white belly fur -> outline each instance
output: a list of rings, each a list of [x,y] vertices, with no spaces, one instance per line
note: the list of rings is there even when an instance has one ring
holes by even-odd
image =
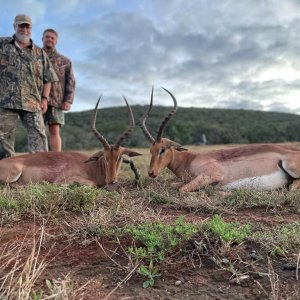
[[[223,186],[221,186],[221,189],[226,190],[237,189],[246,188],[244,189],[265,190],[271,190],[279,188],[284,186],[287,185],[288,181],[286,174],[281,170],[279,170],[275,172],[268,175],[253,177],[246,178],[234,181]]]

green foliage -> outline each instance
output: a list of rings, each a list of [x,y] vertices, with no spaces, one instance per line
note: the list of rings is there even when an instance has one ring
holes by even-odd
[[[207,222],[203,225],[203,229],[207,231],[212,235],[218,238],[220,238],[226,243],[237,243],[239,244],[245,240],[251,232],[251,226],[250,224],[242,225],[238,222],[230,222],[228,223],[223,220],[219,215],[214,215],[211,220]]]
[[[52,281],[47,279],[46,280],[46,285],[50,293],[49,299],[50,298],[59,299],[69,299],[73,297],[74,295],[74,284],[67,275],[62,279],[57,279],[59,280],[53,279]]]
[[[271,255],[276,256],[297,256],[299,252],[300,244],[300,222],[295,222],[281,226],[276,227],[270,230],[265,230],[256,232],[252,235],[252,239],[260,243],[269,251]]]
[[[186,108],[180,107],[177,112],[175,117],[165,129],[165,136],[182,144],[197,144],[202,141],[202,134],[206,135],[209,144],[248,143],[283,142],[300,140],[300,131],[298,130],[300,121],[300,116],[286,113],[267,112],[244,110],[216,109],[192,108]],[[102,147],[92,132],[90,126],[90,120],[92,115],[92,111],[85,111],[81,112],[71,112],[65,115],[66,123],[61,129],[63,149],[68,150],[93,149]],[[96,126],[107,139],[110,143],[115,143],[118,137],[128,127],[128,116],[126,107],[101,108],[98,113],[98,117]],[[154,136],[158,127],[171,108],[167,107],[154,106],[147,122],[147,127]],[[148,144],[141,130],[137,127],[130,138],[124,142],[126,146],[135,147],[146,147]],[[26,132],[20,124],[16,134],[16,150],[20,152],[27,152],[27,141]],[[142,115],[148,106],[131,106],[137,121]]]
[[[76,184],[72,185],[60,185],[45,183],[40,184],[31,184],[27,186],[19,186],[18,188],[10,189],[4,188],[0,189],[0,216],[5,222],[5,219],[10,219],[9,216],[13,216],[18,219],[21,215],[38,213],[43,214],[49,213],[51,211],[55,216],[55,212],[64,210],[76,212],[89,212],[93,207],[96,202],[100,204],[108,199],[117,202],[120,196],[117,192],[109,192],[103,189],[87,186],[81,186]]]
[[[148,278],[143,283],[143,288],[147,288],[153,286],[155,281],[156,276],[157,277],[160,277],[161,275],[158,270],[158,268],[153,266],[153,263],[151,259],[149,265],[150,266],[141,265],[138,270],[138,273]]]
[[[150,190],[148,195],[150,202],[156,204],[166,204],[171,202],[170,199],[161,193],[154,191]]]
[[[146,222],[136,226],[132,225],[125,226],[124,233],[131,236],[136,243],[142,244],[141,248],[136,246],[128,248],[129,253],[134,254],[138,258],[145,259],[149,261],[155,261],[162,262],[165,258],[166,254],[169,253],[177,246],[181,243],[188,240],[198,231],[198,227],[193,224],[185,222],[183,217],[179,217],[174,223],[169,225],[161,222],[156,222],[152,223]]]
[[[41,290],[38,292],[34,290],[33,289],[31,296],[30,295],[30,300],[42,300],[43,298],[43,291]],[[0,298],[1,300],[1,296]]]

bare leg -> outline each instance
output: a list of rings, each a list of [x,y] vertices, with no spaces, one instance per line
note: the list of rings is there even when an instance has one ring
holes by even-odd
[[[52,151],[61,152],[62,148],[62,143],[60,135],[60,125],[58,124],[49,124],[50,143],[51,152]]]

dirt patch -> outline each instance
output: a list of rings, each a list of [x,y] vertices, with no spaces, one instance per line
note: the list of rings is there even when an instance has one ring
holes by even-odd
[[[160,268],[161,275],[155,282],[154,287],[146,289],[142,288],[144,278],[135,271],[126,282],[125,277],[131,272],[132,268],[124,251],[127,242],[123,240],[121,244],[103,239],[97,241],[92,238],[82,240],[67,233],[69,229],[64,227],[60,224],[50,223],[45,226],[45,233],[39,259],[45,259],[47,263],[45,270],[37,281],[36,289],[48,290],[45,284],[46,279],[60,279],[67,275],[71,278],[75,289],[84,286],[80,293],[84,294],[84,299],[103,299],[109,295],[108,299],[268,299],[275,293],[285,296],[299,298],[300,293],[299,282],[296,278],[295,270],[284,270],[285,260],[272,261],[271,269],[265,252],[260,246],[250,242],[228,249],[221,249],[217,256],[208,249],[202,252],[197,250],[198,243],[207,243],[200,237],[195,237],[185,249],[170,256]],[[30,253],[34,235],[38,237],[41,229],[40,225],[34,224],[32,220],[26,220],[15,224],[10,228],[1,228],[0,243],[6,247],[23,243],[24,247],[20,259],[26,259]],[[268,210],[256,209],[244,209],[234,213],[234,215],[222,214],[223,218],[228,221],[248,222],[253,223],[261,222],[270,227],[299,219],[299,214],[281,212],[279,217]],[[158,208],[164,220],[173,221],[180,215],[184,214],[187,221],[199,222],[211,217],[211,215],[197,212],[175,209],[170,205],[163,205]],[[251,256],[254,252],[257,256],[254,260]],[[219,264],[215,261],[216,257],[221,260]],[[272,275],[275,282],[272,287]],[[213,246],[206,244],[207,248]]]

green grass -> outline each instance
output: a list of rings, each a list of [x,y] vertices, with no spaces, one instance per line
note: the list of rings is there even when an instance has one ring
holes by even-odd
[[[185,222],[183,217],[179,217],[173,224],[166,224],[162,222],[147,222],[137,225],[129,225],[124,228],[124,234],[131,237],[135,243],[141,246],[133,246],[128,248],[128,251],[133,254],[138,258],[145,259],[148,261],[155,261],[162,262],[168,253],[171,253],[174,248],[184,242],[188,241],[199,229],[197,225],[191,223]]]
[[[52,217],[57,215],[57,213],[64,211],[85,213],[89,211],[94,207],[96,202],[98,206],[109,203],[118,202],[120,198],[119,194],[115,192],[108,192],[102,189],[87,186],[71,185],[58,185],[46,183],[40,184],[31,184],[27,186],[22,186],[15,188],[3,188],[0,192],[0,215],[2,220],[2,224],[8,223],[13,220],[21,219],[24,216],[51,215]]]
[[[209,233],[212,237],[219,238],[225,242],[230,244],[235,243],[239,244],[243,242],[249,235],[251,232],[251,226],[250,224],[242,225],[238,222],[225,222],[219,215],[215,215],[211,218],[212,219],[204,224],[203,225],[203,229]]]

